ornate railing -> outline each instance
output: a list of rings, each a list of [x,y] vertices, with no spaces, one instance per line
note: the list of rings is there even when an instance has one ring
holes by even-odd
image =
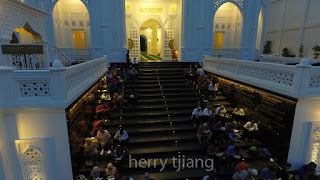
[[[213,52],[213,56],[216,57],[224,58],[239,59],[240,57],[240,49],[214,49]]]
[[[45,44],[9,44],[7,45],[2,45],[2,51],[4,59],[0,64],[2,66],[10,66],[15,68],[18,70],[43,70],[48,69],[53,66],[53,62],[58,59],[60,60],[63,66],[67,67],[71,66],[71,62],[55,45]]]
[[[92,56],[91,53],[91,49],[85,48],[87,49],[82,49],[66,48],[60,48],[60,49],[70,60],[74,62],[75,61],[81,62],[91,60]]]
[[[0,77],[5,77],[0,79],[1,86],[6,88],[0,88],[0,108],[13,107],[17,108],[21,107],[25,107],[25,105],[32,105],[32,107],[45,107],[62,106],[66,107],[76,100],[79,97],[103,76],[107,70],[107,58],[106,56],[96,59],[83,63],[67,67],[60,66],[51,68],[47,70],[18,70],[14,67],[4,66],[0,66]],[[54,65],[57,65],[55,61]]]
[[[265,55],[260,57],[260,62],[276,63],[281,64],[294,65],[300,63],[300,62],[302,58],[288,57],[282,57],[269,55]],[[320,59],[309,59],[310,64],[313,64],[320,63]]]
[[[205,70],[212,73],[257,87],[295,98],[309,97],[313,97],[320,96],[320,68],[312,66],[308,62],[308,60],[304,59],[297,66],[279,64],[248,61],[213,57],[204,56],[203,61],[203,65]]]

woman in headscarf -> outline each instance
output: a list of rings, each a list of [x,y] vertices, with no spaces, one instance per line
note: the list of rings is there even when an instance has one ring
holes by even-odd
[[[92,171],[91,172],[90,176],[94,179],[92,180],[96,180],[96,178],[100,178],[100,170],[98,166],[94,166]]]
[[[144,179],[142,180],[151,180],[150,174],[147,172],[145,172],[144,175]]]
[[[105,169],[106,173],[106,178],[110,177],[108,176],[112,176],[117,180],[119,180],[119,173],[117,168],[112,165],[114,164],[110,163],[107,165],[106,171]]]

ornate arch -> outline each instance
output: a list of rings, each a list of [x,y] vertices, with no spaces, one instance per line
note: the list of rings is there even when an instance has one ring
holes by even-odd
[[[51,3],[50,6],[49,13],[52,14],[55,7],[59,0],[53,0],[49,3]],[[90,17],[90,11],[89,0],[78,0],[80,1],[84,4],[88,11]]]
[[[164,25],[161,21],[160,19],[154,18],[147,18],[147,19],[140,22],[139,27],[140,29],[141,27],[146,21],[153,20],[155,21],[160,25],[161,29],[164,29],[165,26]]]
[[[223,4],[227,2],[231,2],[238,6],[238,7],[241,11],[243,14],[242,10],[244,9],[244,4],[245,0],[214,0],[214,7],[217,9]]]
[[[5,38],[11,39],[12,32],[16,29],[19,28],[23,27],[26,23],[27,21],[31,28],[36,32],[40,34],[44,42],[45,40],[46,42],[46,36],[45,19],[45,15],[41,16],[40,17],[38,13],[30,11],[24,11],[23,7],[15,6],[10,5],[12,4],[1,4],[0,6],[0,10],[4,15],[5,16],[0,16],[0,27],[4,27],[0,30],[0,35],[1,35]]]

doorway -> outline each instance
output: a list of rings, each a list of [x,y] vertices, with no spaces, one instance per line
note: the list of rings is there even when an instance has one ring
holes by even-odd
[[[140,46],[141,50],[140,48],[141,54],[147,54],[147,39],[144,35],[140,35]]]
[[[157,21],[151,19],[146,21],[141,25],[140,30],[140,40],[141,60],[161,60],[162,46],[162,29],[160,25]]]
[[[215,49],[223,49],[223,45],[224,33],[215,33],[215,41],[214,45]]]
[[[82,30],[73,30],[74,47],[76,49],[81,49],[85,48],[85,47],[84,31]]]

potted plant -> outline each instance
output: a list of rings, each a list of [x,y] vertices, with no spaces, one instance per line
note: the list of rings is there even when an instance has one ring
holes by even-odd
[[[290,57],[289,51],[288,48],[283,48],[282,55],[284,57]]]
[[[303,58],[304,54],[304,46],[302,44],[299,49],[299,57],[302,58]]]
[[[314,59],[318,59],[320,54],[320,46],[319,45],[315,45],[317,46],[314,46],[312,50],[313,50],[314,54]]]
[[[267,41],[264,47],[263,53],[266,54],[270,54],[271,52],[271,41]]]

